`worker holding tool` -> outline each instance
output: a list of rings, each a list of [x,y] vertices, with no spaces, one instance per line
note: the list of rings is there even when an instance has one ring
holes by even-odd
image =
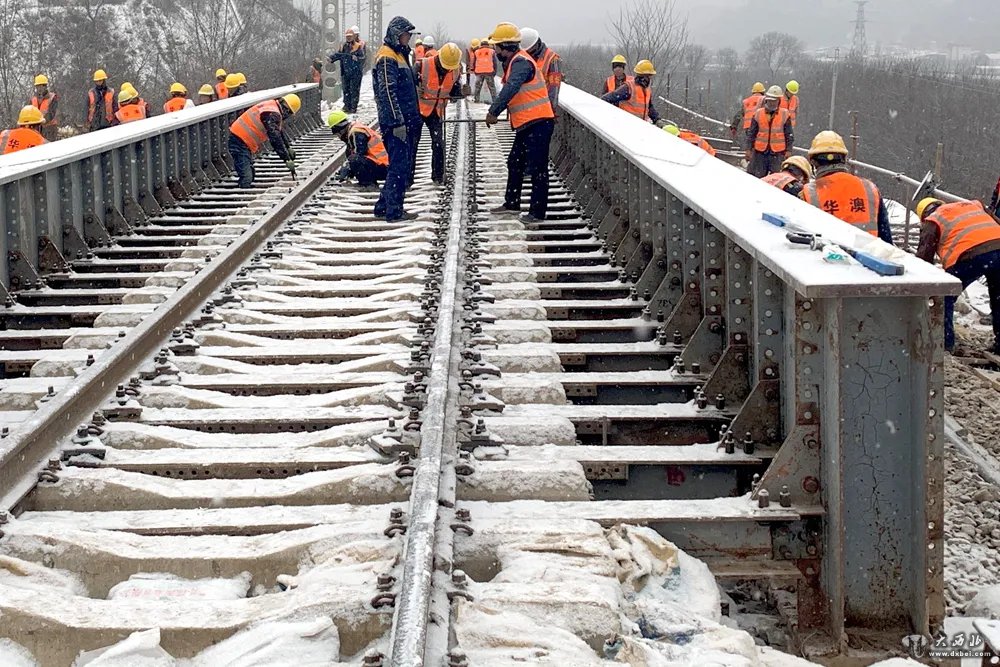
[[[490,38],[505,66],[504,85],[490,109],[485,121],[488,126],[496,125],[500,114],[506,109],[516,136],[507,159],[508,174],[504,204],[493,211],[499,213],[520,211],[523,182],[526,174],[530,177],[532,189],[528,212],[518,216],[523,223],[530,223],[544,220],[547,212],[549,185],[549,173],[548,168],[550,145],[555,126],[555,115],[549,100],[547,85],[541,69],[532,57],[521,48],[522,33],[516,25],[509,23],[500,23]]]
[[[611,59],[612,74],[605,80],[603,88],[600,94],[602,96],[612,93],[619,88],[626,85],[627,81],[632,80],[632,77],[627,75],[627,60],[624,55],[618,54]]]
[[[698,134],[689,130],[679,128],[676,124],[668,121],[664,127],[664,131],[685,141],[703,150],[711,156],[716,156],[716,150],[705,139]]]
[[[354,177],[363,188],[375,186],[377,182],[385,180],[388,172],[389,156],[381,135],[375,130],[357,122],[351,122],[347,112],[337,109],[329,114],[327,122],[333,134],[342,140],[346,145],[347,158],[344,164],[335,175],[335,179],[342,182]]]
[[[562,80],[561,63],[560,56],[540,39],[538,31],[532,28],[522,28],[521,48],[531,56],[537,64],[546,83],[550,102],[554,112],[558,114],[558,98]]]
[[[745,153],[748,163],[747,172],[759,178],[780,171],[782,162],[790,156],[794,141],[794,132],[789,111],[780,107],[780,99],[783,93],[779,86],[773,86],[767,91],[762,105],[753,113],[746,135],[746,146]]]
[[[994,335],[993,353],[1000,353],[1000,222],[986,210],[981,202],[973,200],[946,204],[941,199],[926,197],[917,204],[916,212],[922,222],[917,257],[931,263],[936,253],[946,271],[961,281],[964,289],[985,275],[987,281]],[[954,305],[957,297],[948,296],[945,301],[945,349],[952,351],[955,345],[954,322]]]
[[[244,189],[251,188],[255,177],[253,165],[254,157],[263,148],[265,143],[270,142],[272,148],[295,178],[296,174],[295,161],[295,153],[283,130],[283,120],[300,111],[301,101],[298,95],[291,93],[281,98],[260,103],[248,109],[231,125],[228,146],[238,177],[238,187]]]
[[[360,90],[367,53],[365,42],[360,39],[358,26],[352,26],[345,31],[345,40],[338,51],[330,54],[328,58],[331,63],[339,62],[344,92],[344,110],[350,114],[356,114],[360,96]]]
[[[409,43],[415,28],[405,17],[397,16],[389,22],[383,44],[377,53],[372,70],[372,80],[379,120],[389,158],[388,171],[380,197],[374,208],[375,216],[391,222],[417,218],[416,214],[404,211],[405,192],[413,180],[416,140],[424,122],[419,111],[414,71],[409,66],[410,47]]]
[[[634,77],[628,80],[613,92],[602,96],[603,101],[611,103],[645,121],[651,121],[659,127],[665,125],[653,103],[653,96],[651,88],[652,77],[657,73],[652,62],[648,60],[640,60],[634,68]]]
[[[847,162],[848,151],[842,137],[835,132],[827,130],[816,135],[808,152],[809,158],[815,172],[814,180],[805,186],[800,195],[803,200],[850,224],[890,244],[894,244],[886,206],[876,185],[869,180],[850,173]]]
[[[42,112],[33,105],[27,105],[20,110],[17,122],[17,127],[0,132],[0,155],[5,155],[48,143],[40,132],[45,122],[45,118]]]
[[[781,165],[782,171],[763,177],[763,181],[778,188],[795,197],[799,197],[804,187],[811,181],[813,173],[812,166],[806,158],[801,156],[793,156],[786,159]]]
[[[417,64],[419,100],[419,109],[423,124],[427,127],[432,143],[432,181],[436,184],[443,184],[445,156],[443,121],[449,100],[461,98],[462,94],[459,76],[461,64],[461,50],[456,44],[449,42],[434,56],[428,55]],[[421,131],[417,131],[414,143],[419,144]]]
[[[730,131],[733,139],[736,140],[738,131],[741,128],[745,134],[749,129],[752,119],[757,110],[761,105],[765,92],[765,88],[764,84],[760,82],[753,83],[751,94],[742,100],[741,107],[736,113],[733,118],[730,125]],[[744,149],[749,145],[744,144]]]

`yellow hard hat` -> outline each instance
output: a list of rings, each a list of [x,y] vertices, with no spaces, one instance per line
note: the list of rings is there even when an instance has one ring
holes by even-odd
[[[634,73],[637,75],[655,75],[656,73],[655,69],[651,61],[643,59],[637,63],[634,69]]]
[[[103,69],[99,69],[94,72],[93,77],[93,81],[96,82],[102,81],[106,81],[108,77],[106,73]]]
[[[327,116],[327,123],[330,128],[335,128],[349,122],[349,116],[344,110],[334,110]]]
[[[132,86],[126,87],[123,86],[119,92],[118,97],[118,103],[121,104],[128,102],[137,98],[138,97],[138,93]]]
[[[188,92],[185,86],[178,82],[174,82],[170,87],[170,94],[180,93],[186,95]]]
[[[299,96],[293,92],[289,94],[285,95],[282,99],[286,104],[293,114],[297,113],[300,109],[302,104]]]
[[[44,123],[45,119],[41,111],[33,105],[27,105],[22,108],[19,113],[17,123],[19,125],[38,125]]]
[[[461,50],[455,43],[449,42],[442,46],[439,52],[438,57],[441,64],[446,70],[457,70],[461,65]]]
[[[760,82],[755,82],[752,87],[752,93],[765,93],[765,88],[764,84]]]
[[[782,164],[782,168],[783,170],[790,166],[796,167],[804,173],[810,181],[813,177],[813,171],[812,166],[808,160],[804,157],[799,155],[788,157]]]
[[[240,72],[239,72],[235,74],[238,78],[239,82],[239,84],[244,85],[248,84],[247,83],[247,79],[244,73]]]
[[[923,219],[928,208],[932,206],[939,206],[945,204],[942,200],[932,197],[923,198],[917,205],[916,212],[919,218]]]
[[[837,133],[830,130],[819,132],[813,140],[808,153],[809,157],[811,158],[817,155],[828,154],[848,155],[848,151],[842,137]]]
[[[522,37],[520,29],[512,23],[504,22],[497,25],[489,39],[491,44],[509,43],[520,43]]]
[[[199,95],[205,95],[212,96],[215,92],[214,88],[208,84],[203,84],[199,90]]]
[[[233,89],[238,88],[241,83],[238,74],[233,73],[227,75],[224,84],[227,89]]]
[[[470,46],[475,49],[475,48],[479,48],[481,46],[481,42],[482,41],[477,38],[473,38],[470,43]]]
[[[781,87],[777,85],[773,85],[766,91],[766,97],[773,99],[780,99],[783,94]]]
[[[664,126],[663,129],[666,132],[674,136],[679,136],[680,132],[680,128],[675,124],[669,123]]]
[[[216,70],[215,75],[217,78],[222,77],[227,77],[227,73],[225,69],[220,68]]]
[[[48,77],[44,74],[38,74],[34,79],[34,86],[44,85],[48,85],[49,81]]]
[[[627,60],[625,56],[621,54],[617,54],[612,58],[611,63],[612,65],[619,64],[623,65],[627,65]]]
[[[788,92],[792,94],[798,94],[800,87],[798,81],[792,80],[786,84],[785,89]]]

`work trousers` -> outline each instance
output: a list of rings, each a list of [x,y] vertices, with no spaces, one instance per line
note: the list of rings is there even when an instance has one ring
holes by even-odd
[[[554,131],[555,121],[550,119],[535,122],[516,132],[513,145],[507,159],[508,175],[505,196],[505,207],[514,210],[520,210],[523,184],[526,175],[530,178],[532,190],[530,198],[529,213],[539,219],[544,219],[547,212],[549,185],[549,176],[548,165],[551,139]]]
[[[964,289],[982,277],[986,277],[987,281],[993,327],[995,339],[994,350],[1000,341],[1000,250],[994,250],[982,254],[965,261],[961,260],[946,271],[960,280]],[[953,350],[955,344],[954,323],[954,306],[957,299],[949,296],[945,298],[945,346],[948,351]]]
[[[357,73],[346,74],[342,76],[344,111],[351,114],[356,113],[359,101],[361,84],[363,76],[362,72],[358,71]]]
[[[435,182],[442,182],[444,177],[444,127],[442,121],[443,119],[434,112],[429,116],[422,116],[422,122],[427,127],[432,143],[432,180]],[[419,146],[421,132],[417,132],[416,137],[417,145],[414,150]]]
[[[485,84],[489,90],[490,96],[489,102],[496,100],[496,89],[495,76],[490,74],[485,74],[481,75],[476,75],[476,82],[474,92],[474,102],[481,102],[481,92],[484,85]]]
[[[382,137],[389,156],[389,165],[380,197],[374,208],[374,216],[383,217],[390,221],[401,219],[403,215],[405,194],[412,171],[412,141],[409,136],[407,141],[401,140],[394,135],[391,130]]]
[[[762,178],[770,174],[780,172],[781,170],[781,165],[785,159],[784,153],[776,153],[769,151],[763,152],[752,150],[751,158],[748,165],[747,172],[758,178]]]
[[[361,186],[368,186],[373,185],[380,181],[385,181],[386,179],[388,168],[377,164],[365,157],[355,154],[348,159],[348,163],[350,167],[350,175],[354,177]]]
[[[249,148],[244,141],[234,134],[230,133],[228,144],[228,149],[233,160],[234,166],[238,176],[238,188],[247,189],[251,188],[255,177],[253,164],[254,160],[253,155]]]

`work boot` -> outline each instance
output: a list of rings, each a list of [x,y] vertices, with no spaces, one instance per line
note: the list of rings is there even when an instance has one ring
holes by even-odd
[[[521,213],[518,217],[519,221],[525,224],[533,224],[541,222],[545,219],[537,217],[529,212],[530,213]]]
[[[518,208],[511,208],[504,204],[503,205],[490,209],[490,213],[493,214],[500,215],[513,213],[517,213],[521,210]]]
[[[384,219],[388,222],[398,222],[410,220],[414,220],[418,218],[418,214],[413,212],[404,211],[401,217],[391,218],[387,217]]]

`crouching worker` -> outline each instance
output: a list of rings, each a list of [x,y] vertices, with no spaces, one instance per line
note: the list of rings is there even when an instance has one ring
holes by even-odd
[[[351,122],[346,112],[339,110],[330,113],[327,122],[333,134],[339,138],[346,144],[347,160],[334,177],[339,181],[345,181],[354,178],[363,187],[375,186],[377,182],[385,180],[388,172],[389,156],[380,134],[376,131],[360,123]]]
[[[294,152],[283,130],[283,121],[298,112],[301,107],[301,101],[297,94],[292,93],[276,100],[267,100],[248,109],[231,125],[228,146],[238,177],[238,187],[245,189],[251,188],[255,177],[253,166],[254,156],[261,151],[266,143],[270,142],[272,148],[283,161],[290,172],[295,173]]]

